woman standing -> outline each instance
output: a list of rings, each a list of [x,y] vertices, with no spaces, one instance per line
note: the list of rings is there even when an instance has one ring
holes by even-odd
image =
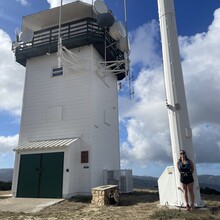
[[[193,188],[194,182],[193,175],[194,167],[193,162],[189,159],[188,159],[184,150],[181,150],[180,153],[180,157],[177,163],[177,166],[180,173],[180,182],[182,183],[184,192],[184,197],[186,204],[186,209],[189,210],[193,210],[195,209],[194,202],[194,193]],[[190,207],[189,203],[189,199],[190,197],[191,205]],[[188,193],[189,191],[189,197],[188,199]]]

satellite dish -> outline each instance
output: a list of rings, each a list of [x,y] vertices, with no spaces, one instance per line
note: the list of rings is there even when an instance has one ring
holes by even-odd
[[[108,11],[108,9],[105,3],[103,2],[105,1],[100,0],[96,0],[94,3],[94,7],[93,8],[94,12],[98,15],[99,14],[107,13]]]
[[[115,20],[113,16],[110,12],[106,13],[103,13],[98,15],[97,17],[97,21],[98,25],[102,27],[103,28],[108,28],[112,26],[114,24]]]
[[[13,44],[14,47],[16,48],[20,46],[18,42],[16,40]]]
[[[120,39],[116,44],[116,46],[120,51],[129,53],[130,49],[130,43],[128,37],[124,37],[126,38],[120,38]]]
[[[19,37],[20,41],[24,42],[22,43],[27,43],[31,41],[33,39],[34,33],[32,30],[27,28],[28,29],[26,29],[22,32],[21,32]]]
[[[110,27],[109,32],[110,36],[115,40],[117,41],[122,38],[125,38],[126,36],[126,31],[122,22],[121,21],[117,21],[119,22],[116,22]]]

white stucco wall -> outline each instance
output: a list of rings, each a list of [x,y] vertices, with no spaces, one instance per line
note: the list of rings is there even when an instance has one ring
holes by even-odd
[[[83,140],[88,141],[90,129],[91,102],[90,97],[91,90],[90,63],[90,53],[91,47],[84,47],[79,50],[75,50],[76,54],[81,57],[84,64],[84,69],[77,71],[64,71],[64,76],[51,77],[51,68],[57,65],[57,58],[56,54],[47,55],[33,58],[27,61],[26,78],[21,123],[19,144],[21,144],[25,141],[32,140],[41,140],[57,138],[77,137],[84,136]],[[54,117],[50,114],[53,110],[54,113]]]
[[[97,75],[98,63],[103,60],[95,49],[91,45],[71,50],[79,56],[84,68],[77,70],[72,70],[64,68],[64,75],[55,77],[51,77],[51,68],[57,66],[57,56],[54,54],[37,57],[27,60],[26,76],[23,103],[20,132],[19,146],[28,141],[32,141],[67,138],[79,138],[77,142],[66,151],[64,155],[64,171],[63,196],[68,197],[74,194],[89,194],[92,187],[103,184],[103,170],[108,169],[115,170],[120,169],[119,140],[118,111],[117,77],[111,74],[106,76],[103,80]],[[15,172],[13,186],[14,191],[16,190],[19,167],[19,160],[20,156],[16,153]],[[83,165],[80,160],[81,151],[89,151],[89,162]],[[69,168],[69,172],[65,171]]]
[[[68,150],[67,150],[65,155],[64,156],[64,167],[63,186],[63,197],[65,198],[69,198],[73,196],[78,194],[80,190],[80,165],[80,139],[77,139],[76,141],[69,146],[68,145]]]
[[[96,64],[102,59],[96,50],[94,48],[93,53],[93,61],[92,94],[92,116],[93,114],[91,125],[92,130],[91,147],[91,162],[92,160],[91,169],[92,169],[91,176],[91,183],[92,187],[94,187],[103,184],[103,169],[114,170],[119,170],[120,168],[119,136],[118,111],[118,100],[117,77],[110,73],[106,73],[106,76],[103,78],[98,75],[97,72],[99,70],[99,66]]]

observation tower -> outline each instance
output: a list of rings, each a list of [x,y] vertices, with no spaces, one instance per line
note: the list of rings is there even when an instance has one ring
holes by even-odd
[[[79,1],[64,5],[54,8],[23,17],[22,30],[13,44],[13,48],[17,62],[26,68],[22,112],[18,147],[15,149],[15,161],[12,192],[14,197],[65,198],[80,194],[90,194],[92,188],[103,184],[103,170],[120,170],[119,134],[118,111],[118,82],[124,79],[128,73],[128,62],[129,47],[126,32],[122,22],[116,20],[103,1],[98,0],[92,5]]]

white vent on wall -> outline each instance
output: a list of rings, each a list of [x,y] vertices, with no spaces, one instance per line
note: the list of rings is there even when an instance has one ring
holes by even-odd
[[[120,193],[128,193],[133,191],[133,183],[132,170],[104,170],[103,173],[103,184],[106,185],[118,185]]]

